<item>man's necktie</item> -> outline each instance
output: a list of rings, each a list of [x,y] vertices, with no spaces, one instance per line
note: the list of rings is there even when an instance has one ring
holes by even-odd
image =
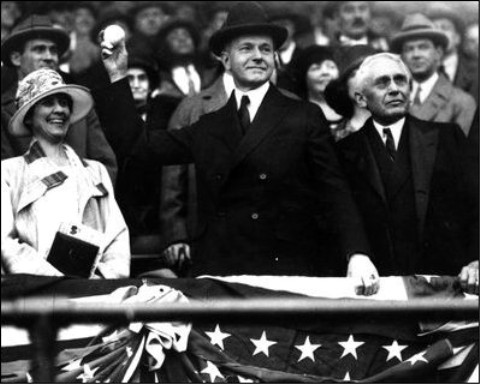
[[[248,105],[250,104],[250,101],[248,96],[244,95],[245,96],[242,96],[240,108],[238,112],[241,126],[244,135],[247,132],[250,125],[250,117],[248,109]]]
[[[421,92],[422,90],[420,85],[419,85],[416,91],[413,101],[413,105],[420,106],[422,103],[420,97]]]
[[[395,145],[392,133],[390,129],[391,128],[385,128],[384,127],[383,132],[386,137],[386,148],[389,155],[392,161],[395,161],[396,151]]]

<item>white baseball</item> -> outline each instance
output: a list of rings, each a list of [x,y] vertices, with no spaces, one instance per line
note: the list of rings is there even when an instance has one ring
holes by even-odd
[[[111,46],[112,48],[114,47],[124,39],[125,39],[125,31],[119,26],[115,24],[111,25],[109,25],[104,31],[103,35],[103,39],[104,43]]]

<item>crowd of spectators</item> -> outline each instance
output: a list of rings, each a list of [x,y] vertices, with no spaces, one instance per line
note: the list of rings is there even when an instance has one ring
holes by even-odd
[[[340,141],[361,128],[370,116],[369,109],[361,107],[355,97],[356,82],[355,75],[364,58],[379,51],[399,53],[412,75],[412,115],[424,120],[458,124],[466,136],[475,136],[470,132],[478,101],[478,18],[467,16],[451,2],[428,2],[410,6],[408,14],[388,2],[349,1],[299,2],[293,7],[287,2],[263,2],[272,23],[286,28],[288,36],[275,55],[275,70],[271,80],[290,98],[307,100],[319,106],[326,118],[335,141]],[[126,33],[126,43],[129,54],[128,76],[137,111],[144,121],[147,130],[177,129],[195,122],[203,115],[225,106],[234,83],[218,58],[209,49],[209,38],[221,28],[231,7],[228,2],[100,1],[69,2],[65,1],[29,2],[23,1],[2,1],[2,81],[2,160],[24,154],[28,149],[30,139],[11,137],[7,129],[8,121],[15,112],[14,100],[18,82],[36,68],[25,69],[20,46],[12,46],[11,41],[26,20],[40,29],[49,23],[60,30],[65,46],[59,47],[48,67],[60,72],[67,82],[93,89],[107,85],[110,81],[102,62],[99,34],[108,25],[119,24]],[[197,203],[194,165],[155,166],[144,169],[141,163],[115,155],[101,130],[96,114],[93,110],[85,119],[84,138],[80,139],[79,128],[65,140],[80,156],[97,160],[106,166],[110,174],[119,206],[129,229],[132,254],[155,254],[177,274],[188,275],[188,263],[178,264],[180,252],[189,263],[191,241],[195,232]],[[424,39],[409,41],[415,30]]]

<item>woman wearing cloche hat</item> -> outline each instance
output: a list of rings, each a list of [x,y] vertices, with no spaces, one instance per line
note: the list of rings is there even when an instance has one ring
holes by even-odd
[[[93,106],[93,100],[86,88],[76,85],[66,85],[59,74],[53,70],[44,68],[31,73],[20,82],[16,99],[19,108],[9,122],[8,129],[13,136],[23,136],[31,134],[33,138],[28,151],[24,155],[1,161],[1,171],[2,273],[23,273],[54,276],[69,275],[90,278],[123,278],[129,276],[130,256],[128,230],[114,197],[112,184],[105,167],[98,162],[79,158],[72,148],[63,142],[71,124],[86,116]],[[70,257],[78,251],[78,259]],[[88,251],[91,257],[85,258]]]

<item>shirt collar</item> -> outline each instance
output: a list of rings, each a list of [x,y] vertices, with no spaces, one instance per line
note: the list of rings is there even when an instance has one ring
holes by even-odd
[[[436,83],[439,78],[438,72],[434,72],[434,73],[430,78],[423,82],[421,83],[416,82],[414,79],[413,84],[411,96],[413,98],[419,85],[421,86],[420,101],[423,103],[433,89]]]
[[[243,92],[235,88],[235,94],[237,105],[238,110],[241,104],[241,100],[244,95],[248,96],[250,100],[250,105],[249,103],[248,109],[252,122],[268,90],[270,86],[270,82],[266,82],[261,86],[253,90],[247,92]]]
[[[382,125],[374,120],[373,121],[374,126],[381,138],[384,143],[386,142],[386,136],[383,131],[384,128],[390,128],[394,140],[395,146],[398,150],[398,147],[403,128],[405,121],[405,117],[392,124],[386,126]]]
[[[364,45],[368,45],[368,38],[369,37],[365,36],[359,39],[355,39],[348,37],[344,35],[340,35],[339,40],[341,44],[342,45],[347,46]]]

